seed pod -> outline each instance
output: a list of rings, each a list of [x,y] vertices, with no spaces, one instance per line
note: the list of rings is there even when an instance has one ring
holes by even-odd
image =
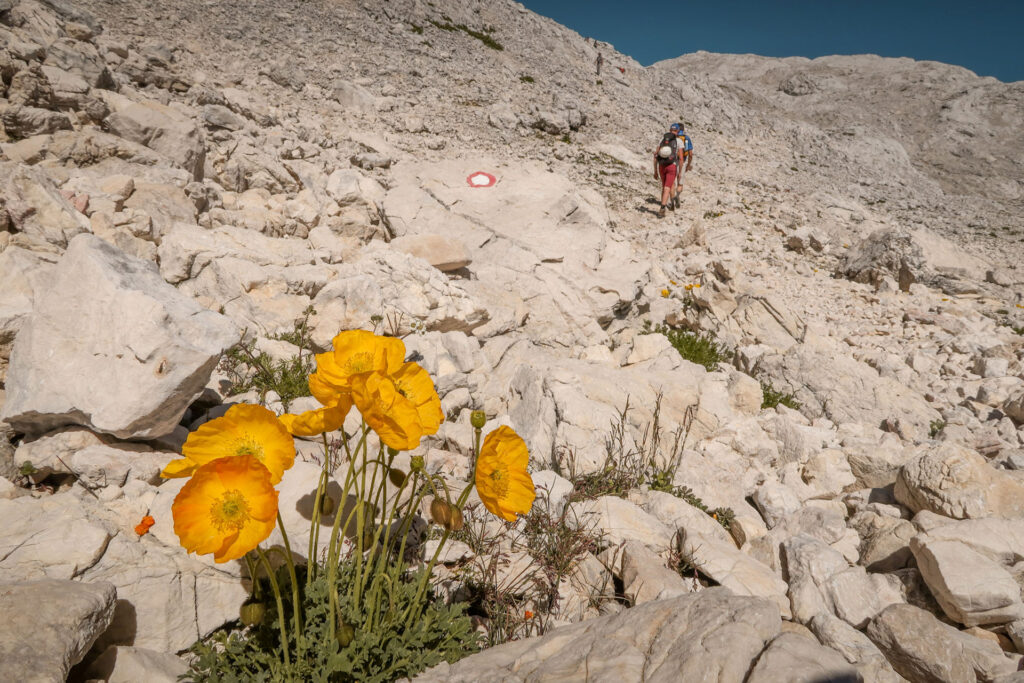
[[[260,602],[248,602],[241,605],[239,618],[242,623],[250,627],[256,626],[262,623],[266,613],[266,606]]]
[[[407,476],[404,472],[396,468],[390,468],[388,474],[389,481],[396,487],[401,487],[405,483]]]
[[[431,512],[431,516],[434,522],[442,526],[449,531],[457,531],[463,527],[464,520],[462,511],[439,498],[435,498],[432,502],[430,508]]]
[[[482,429],[486,423],[487,420],[485,412],[481,410],[475,410],[471,412],[470,421],[471,425],[476,429]]]
[[[340,620],[336,633],[336,639],[340,646],[343,648],[347,647],[352,641],[355,635],[355,628],[346,622]]]

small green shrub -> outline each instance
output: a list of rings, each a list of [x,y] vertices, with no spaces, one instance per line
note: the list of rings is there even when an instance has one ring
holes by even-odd
[[[415,24],[411,24],[411,31],[416,34],[418,35],[422,35],[424,31],[423,27],[419,25]]]
[[[260,393],[261,404],[271,390],[279,396],[283,406],[287,411],[291,402],[297,398],[310,395],[307,378],[315,369],[310,332],[308,325],[309,318],[315,311],[310,306],[304,313],[304,317],[292,331],[271,336],[272,339],[289,342],[299,348],[298,355],[276,362],[267,354],[256,350],[254,341],[243,342],[226,351],[218,366],[231,380],[230,394],[235,395],[255,389]]]
[[[944,420],[939,419],[931,421],[930,426],[929,433],[929,437],[934,439],[939,435],[947,424]]]
[[[385,683],[416,674],[443,661],[453,662],[479,649],[479,639],[465,610],[465,604],[445,605],[437,600],[429,601],[420,619],[415,620],[410,628],[403,628],[400,616],[415,603],[419,575],[414,574],[390,587],[389,599],[381,602],[378,613],[372,614],[366,607],[356,608],[346,601],[354,577],[353,562],[346,562],[339,573],[337,590],[343,601],[341,614],[347,637],[333,638],[330,633],[327,572],[321,572],[306,585],[304,630],[298,640],[290,633],[292,653],[298,653],[292,663],[291,679],[296,681]],[[277,613],[274,601],[268,599],[262,622],[248,629],[236,625],[194,645],[192,651],[196,658],[184,680],[193,682],[238,683],[281,681],[286,679],[278,649]],[[291,591],[283,592],[285,613],[292,613]],[[287,572],[279,572],[278,580],[288,582]],[[263,595],[269,595],[269,586],[263,586]]]
[[[565,133],[560,139],[560,141],[566,144],[571,144],[572,141],[568,133]]]
[[[696,333],[682,330],[672,329],[663,324],[652,328],[648,323],[640,333],[660,333],[667,337],[672,345],[683,358],[703,366],[710,372],[716,370],[718,362],[727,362],[732,354],[727,346],[718,342],[710,332],[702,333]]]
[[[535,79],[531,76],[527,75],[521,75],[519,78],[520,81],[524,83],[534,83]]]
[[[788,394],[775,390],[771,383],[763,380],[761,382],[763,396],[761,409],[774,408],[781,404],[794,410],[799,410],[801,405],[792,394]]]
[[[429,23],[437,28],[448,32],[461,31],[483,43],[486,46],[497,51],[504,51],[504,46],[487,33],[474,30],[463,24],[453,24],[451,18],[444,15],[444,22],[439,22],[432,19],[428,19]]]
[[[714,219],[725,214],[720,211],[717,212],[709,210],[704,213],[703,216],[704,219]]]

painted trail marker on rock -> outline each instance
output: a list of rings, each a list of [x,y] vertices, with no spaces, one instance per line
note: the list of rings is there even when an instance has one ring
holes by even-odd
[[[470,174],[466,179],[467,183],[470,187],[483,188],[492,187],[496,182],[496,177],[490,173],[479,171]]]

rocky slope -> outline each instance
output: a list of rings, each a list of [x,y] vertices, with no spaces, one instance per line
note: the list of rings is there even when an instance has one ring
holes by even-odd
[[[737,515],[729,532],[680,498],[645,488],[571,505],[605,536],[606,552],[586,558],[553,619],[564,629],[504,645],[423,677],[436,680],[562,680],[584,668],[597,677],[678,679],[679,672],[717,671],[717,680],[997,680],[1019,669],[1024,646],[1024,295],[1021,144],[1022,89],[945,65],[864,56],[784,60],[696,53],[646,68],[512,2],[258,2],[0,0],[0,382],[0,518],[0,571],[12,585],[0,600],[48,600],[85,582],[81,609],[47,621],[46,661],[0,657],[1,665],[59,680],[84,656],[91,676],[128,681],[139,668],[174,678],[183,665],[174,655],[234,618],[246,593],[239,568],[185,555],[171,529],[169,507],[181,484],[156,476],[189,431],[225,402],[259,398],[226,395],[228,380],[216,367],[222,351],[244,337],[278,358],[297,350],[281,340],[313,305],[312,338],[319,345],[380,315],[434,376],[449,422],[421,448],[431,466],[456,479],[467,475],[466,409],[478,406],[525,437],[549,505],[561,510],[569,483],[553,472],[571,452],[580,472],[600,468],[610,427],[629,398],[628,443],[638,442],[659,398],[663,434],[689,426],[674,482]],[[697,148],[683,207],[658,221],[648,150],[671,120],[684,120]],[[645,321],[714,334],[731,353],[713,372],[680,358],[663,335],[641,335]],[[285,481],[283,509],[316,487],[317,468],[297,466]],[[592,607],[594,584],[613,575],[634,608]],[[801,408],[762,408],[761,381],[795,397]],[[0,623],[0,653],[19,651],[25,627]],[[701,573],[697,583],[665,568],[672,551]],[[497,177],[494,187],[473,187],[466,178],[480,170]],[[39,487],[15,468],[26,461],[42,474]],[[132,528],[147,513],[157,521],[141,538]],[[593,74],[598,48],[606,68]]]

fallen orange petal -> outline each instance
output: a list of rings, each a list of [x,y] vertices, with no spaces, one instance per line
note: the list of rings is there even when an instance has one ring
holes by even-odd
[[[145,515],[137,526],[134,529],[137,535],[142,536],[149,532],[150,528],[155,524],[154,518],[149,515]]]

